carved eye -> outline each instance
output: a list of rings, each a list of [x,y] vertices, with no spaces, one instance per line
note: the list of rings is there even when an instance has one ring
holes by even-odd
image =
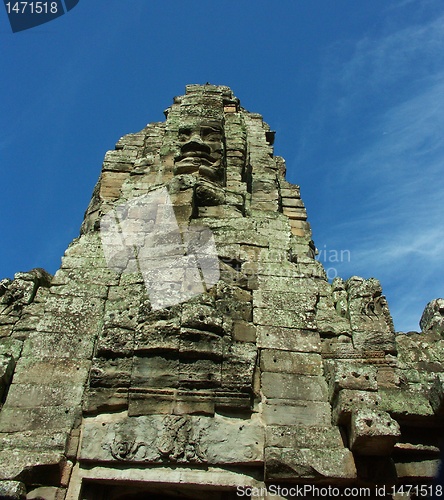
[[[179,129],[179,135],[178,133],[179,139],[179,140],[184,141],[188,140],[190,137],[192,133],[192,132],[191,128],[187,127],[183,127]]]
[[[201,132],[201,138],[207,141],[220,141],[222,138],[222,131],[218,129],[211,127],[202,127]]]

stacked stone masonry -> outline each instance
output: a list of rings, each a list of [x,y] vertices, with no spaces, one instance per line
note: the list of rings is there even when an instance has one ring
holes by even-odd
[[[141,132],[125,135],[107,154],[78,238],[68,248],[54,277],[39,269],[0,281],[0,494],[1,498],[96,499],[180,494],[188,498],[236,498],[237,487],[264,487],[270,484],[356,486],[430,484],[437,469],[444,417],[444,299],[429,303],[421,320],[422,332],[396,333],[378,280],[354,277],[329,283],[316,252],[299,187],[285,181],[285,161],[273,154],[274,133],[258,114],[247,112],[227,86],[192,85],[165,111],[166,122],[149,124]],[[210,287],[183,290],[188,276],[174,277],[173,253],[159,263],[157,289],[173,301],[187,292],[187,300],[156,308],[138,261],[131,252],[118,254],[118,265],[109,265],[101,236],[103,219],[131,201],[127,222],[142,228],[147,209],[136,201],[166,188],[180,232],[202,238],[201,227],[210,229],[217,252],[218,278]],[[167,249],[169,241],[159,239],[157,249]]]

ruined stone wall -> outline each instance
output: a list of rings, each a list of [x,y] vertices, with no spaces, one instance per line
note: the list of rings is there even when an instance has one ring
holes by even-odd
[[[166,112],[166,122],[149,124],[140,132],[125,136],[105,156],[102,171],[85,216],[80,236],[70,244],[54,277],[38,269],[0,282],[0,355],[2,408],[0,412],[0,487],[21,499],[25,486],[47,498],[127,498],[131,495],[181,493],[185,498],[234,497],[238,486],[262,487],[270,483],[356,485],[429,483],[436,471],[439,441],[443,438],[444,348],[442,299],[429,304],[421,322],[422,333],[396,334],[379,281],[354,277],[329,283],[322,265],[315,259],[315,248],[298,186],[285,181],[285,161],[273,154],[274,133],[258,114],[246,112],[228,87],[190,85]],[[191,241],[200,261],[210,262],[202,247],[211,248],[203,230],[210,230],[217,254],[218,279],[204,287],[186,265],[178,276],[177,259],[193,259],[174,250],[175,226],[161,233],[149,232],[146,226],[162,217],[160,207],[140,202],[166,188],[183,241]],[[140,254],[116,240],[103,238],[105,220],[122,216],[137,238],[137,251],[149,246],[151,253]],[[167,307],[159,307],[156,296],[168,301]],[[208,284],[202,265],[200,277]],[[147,272],[146,261],[154,262]]]

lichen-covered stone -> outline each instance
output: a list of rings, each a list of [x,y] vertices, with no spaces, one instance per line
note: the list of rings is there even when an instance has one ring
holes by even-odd
[[[147,125],[142,131],[123,136],[107,154],[79,235],[69,246],[54,277],[39,269],[0,280],[0,495],[22,499],[26,488],[29,498],[112,498],[124,495],[222,496],[236,492],[236,485],[265,485],[268,480],[293,485],[413,484],[430,481],[435,473],[439,439],[443,439],[443,298],[431,302],[421,317],[421,333],[396,333],[379,281],[355,277],[330,281],[317,255],[300,188],[285,180],[286,162],[273,154],[274,133],[259,114],[246,111],[227,86],[189,85],[165,112],[166,122]]]

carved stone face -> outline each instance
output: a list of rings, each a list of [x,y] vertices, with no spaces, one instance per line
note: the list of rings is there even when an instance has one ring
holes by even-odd
[[[213,121],[211,122],[202,122],[197,124],[183,125],[179,128],[178,141],[180,145],[180,153],[175,159],[175,163],[174,174],[178,174],[198,172],[201,176],[213,181],[219,182],[223,180],[222,164],[223,148],[223,128],[220,122]]]

